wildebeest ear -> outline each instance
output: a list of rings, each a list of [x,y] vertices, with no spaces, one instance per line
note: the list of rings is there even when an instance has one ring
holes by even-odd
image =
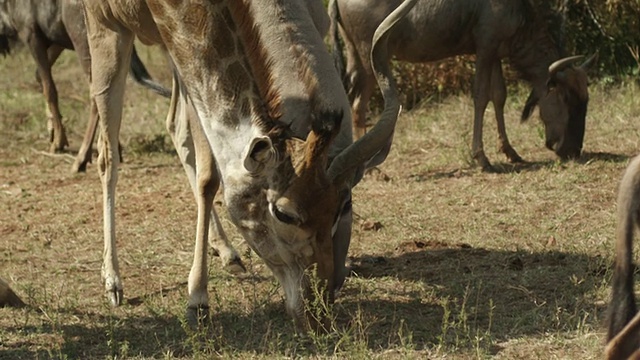
[[[244,163],[246,170],[253,175],[260,172],[275,159],[275,151],[271,139],[267,136],[263,136],[252,139],[245,156]]]
[[[534,108],[537,104],[539,100],[539,97],[535,94],[533,90],[532,90],[529,95],[526,101],[521,117],[521,121],[525,121],[528,120],[532,113]]]

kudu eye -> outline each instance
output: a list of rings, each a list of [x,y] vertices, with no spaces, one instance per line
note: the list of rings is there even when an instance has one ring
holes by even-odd
[[[299,219],[295,216],[289,214],[278,208],[279,207],[273,204],[270,204],[269,207],[273,216],[278,220],[286,224],[293,225],[297,225],[300,223]]]

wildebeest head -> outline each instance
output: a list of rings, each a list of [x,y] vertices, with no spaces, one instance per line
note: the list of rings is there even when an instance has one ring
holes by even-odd
[[[546,92],[540,93],[534,89],[527,100],[522,116],[523,121],[528,118],[536,105],[539,106],[540,116],[545,128],[545,144],[547,148],[553,151],[562,159],[576,158],[580,156],[583,144],[587,106],[589,98],[588,89],[587,69],[595,62],[596,56],[595,54],[578,67],[571,64],[583,56],[574,56],[561,59],[550,65]]]

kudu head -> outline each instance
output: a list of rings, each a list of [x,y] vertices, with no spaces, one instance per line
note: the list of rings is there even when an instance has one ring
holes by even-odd
[[[340,125],[345,114],[340,110],[322,108],[311,96],[310,103],[311,130],[306,139],[293,138],[286,127],[274,127],[263,136],[256,137],[248,149],[243,163],[251,178],[252,186],[246,187],[242,192],[227,200],[230,215],[243,235],[274,273],[285,291],[287,312],[293,317],[297,331],[304,332],[308,329],[328,329],[325,318],[319,319],[304,305],[316,303],[318,299],[327,304],[333,302],[335,290],[342,285],[344,274],[336,273],[345,265],[335,263],[336,256],[335,237],[345,212],[350,212],[350,194],[353,181],[367,160],[374,158],[381,149],[385,149],[393,133],[393,125],[398,113],[389,111],[387,116],[378,122],[384,127],[348,147],[329,162],[329,150],[333,140],[340,130]],[[309,270],[315,263],[316,269],[315,281]]]
[[[539,108],[540,114],[545,130],[545,144],[547,148],[553,151],[562,159],[576,158],[580,156],[583,144],[585,129],[585,120],[589,98],[588,93],[588,83],[587,72],[589,68],[595,61],[597,54],[595,54],[579,66],[573,66],[574,62],[583,56],[572,56],[558,60],[550,65],[545,91],[532,90],[525,105],[522,115],[522,120],[528,119],[537,104]]]

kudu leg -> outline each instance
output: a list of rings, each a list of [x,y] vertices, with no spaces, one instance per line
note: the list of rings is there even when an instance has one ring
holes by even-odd
[[[195,149],[197,183],[196,187],[197,217],[197,224],[193,263],[189,275],[188,282],[189,304],[187,310],[187,319],[191,326],[195,327],[206,319],[209,311],[207,286],[208,282],[208,260],[207,260],[209,227],[212,217],[218,220],[213,207],[214,198],[219,186],[220,180],[215,166],[215,162],[207,140],[198,121],[197,115],[191,106],[187,106],[187,117],[188,125],[191,129]]]
[[[77,173],[86,171],[87,164],[92,162],[92,145],[98,126],[98,114],[96,105],[94,100],[91,98],[90,113],[90,118],[86,128],[82,143],[72,166],[72,172]]]
[[[51,64],[49,59],[48,48],[43,39],[33,32],[28,38],[27,42],[30,51],[37,65],[37,72],[41,82],[42,91],[46,101],[47,121],[47,126],[51,143],[50,152],[62,151],[68,144],[64,128],[62,122],[62,117],[59,110],[57,90],[51,74]],[[55,53],[58,49],[54,49],[51,56],[57,58]]]
[[[177,103],[178,99],[172,97],[172,102],[167,121],[167,129],[170,134],[175,147],[197,201],[200,197],[198,167],[196,165],[198,153],[192,134],[192,130],[187,119],[188,116],[187,111],[192,112],[193,109],[187,110],[192,106],[180,97],[180,104]],[[220,256],[225,269],[231,273],[238,273],[246,271],[239,255],[232,245],[222,227],[219,218],[213,208],[211,208],[212,213],[209,222],[209,227],[208,240],[216,255]],[[176,92],[178,88],[174,82],[173,96],[179,96]],[[217,190],[219,185],[216,182],[214,194]],[[208,142],[206,142],[206,151],[209,152]],[[215,181],[219,182],[216,174]],[[204,146],[202,152],[205,152]]]
[[[501,62],[499,60],[493,64],[491,75],[491,100],[493,104],[497,123],[497,128],[500,145],[500,150],[507,156],[508,160],[512,163],[522,162],[522,159],[513,148],[510,143],[506,132],[504,116],[504,108],[506,101],[507,92],[502,70]]]
[[[112,305],[116,306],[121,304],[123,300],[123,287],[120,276],[116,245],[115,216],[115,201],[119,162],[118,141],[121,119],[126,77],[133,44],[133,34],[121,28],[119,32],[109,30],[87,12],[86,20],[93,33],[89,41],[93,61],[91,67],[92,80],[91,85],[91,95],[95,102],[99,118],[100,132],[98,167],[103,189],[104,247],[102,273],[106,294]]]

